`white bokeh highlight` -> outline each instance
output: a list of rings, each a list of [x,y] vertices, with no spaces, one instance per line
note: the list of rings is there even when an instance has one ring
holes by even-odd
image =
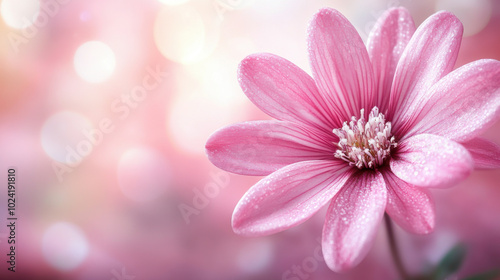
[[[0,6],[0,13],[5,23],[9,26],[16,29],[23,29],[33,25],[37,18],[40,12],[40,0],[2,0]]]
[[[45,260],[54,268],[61,271],[69,271],[76,268],[85,260],[88,255],[89,249],[89,244],[82,230],[73,224],[65,222],[59,222],[50,226],[44,233],[42,241],[42,250]]]
[[[193,64],[201,61],[210,55],[218,44],[220,35],[219,30],[218,19],[214,11],[209,15],[191,5],[182,5],[178,6],[166,6],[159,12],[155,21],[154,30],[154,39],[157,48],[164,57],[175,62],[183,64]]]
[[[44,123],[41,129],[41,145],[46,154],[54,160],[71,165],[78,164],[82,159],[90,154],[93,148],[93,146],[85,137],[84,131],[90,131],[93,127],[91,121],[81,114],[71,111],[61,111],[50,116]]]
[[[204,154],[205,143],[210,135],[216,130],[239,120],[244,121],[247,116],[247,105],[251,103],[240,88],[236,76],[238,60],[229,59],[217,56],[209,58],[195,65],[185,66],[186,73],[177,79],[178,85],[175,99],[168,105],[167,114],[167,125],[169,135],[181,149],[194,154]]]
[[[116,65],[116,59],[115,54],[111,48],[105,43],[98,41],[90,41],[81,45],[76,51],[74,57],[74,68],[79,77],[90,83],[100,83],[108,79],[114,72]]]
[[[221,105],[215,100],[204,95],[196,93],[191,94],[181,95],[171,104],[172,106],[168,111],[168,120],[167,127],[169,135],[180,148],[187,152],[195,154],[204,154],[204,146],[209,136],[218,129],[232,123],[237,119],[244,120],[245,110],[240,106],[229,107]]]
[[[140,147],[127,150],[121,157],[117,169],[117,176],[120,189],[124,196],[133,201],[140,202],[146,202],[154,200],[164,193],[170,184],[171,176],[171,170],[165,157],[158,152],[152,149]]]

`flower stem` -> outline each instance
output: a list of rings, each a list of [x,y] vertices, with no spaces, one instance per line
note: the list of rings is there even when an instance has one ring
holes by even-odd
[[[386,212],[384,215],[385,224],[389,242],[391,254],[399,274],[402,278],[403,280],[407,280],[411,279],[405,269],[400,255],[397,246],[394,233],[392,222],[388,214]]]

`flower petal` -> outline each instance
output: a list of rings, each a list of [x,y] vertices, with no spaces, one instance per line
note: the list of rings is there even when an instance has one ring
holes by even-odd
[[[478,169],[493,169],[500,168],[500,146],[488,140],[481,138],[475,138],[461,144],[468,150],[474,160],[475,168]]]
[[[346,270],[355,266],[366,256],[372,244],[380,222],[383,217],[387,199],[387,192],[383,176],[378,172],[359,172],[351,177],[345,184],[332,201],[329,206],[323,232],[322,246],[325,260],[330,269],[338,272]]]
[[[405,137],[417,134],[426,133],[435,134],[459,142],[465,142],[478,136],[496,122],[500,116],[500,61],[486,59],[472,62],[457,69],[445,77],[429,90],[428,97],[415,104],[409,112],[414,114],[414,125]]]
[[[232,219],[233,230],[238,234],[248,236],[258,236],[272,234],[302,223],[316,212],[333,197],[352,173],[353,169],[341,161],[325,161],[320,160],[300,162],[287,166],[273,173],[260,181],[249,190],[241,199],[235,209]]]
[[[246,175],[267,175],[287,165],[301,161],[319,159],[334,159],[333,143],[334,139],[333,133],[327,134],[322,131],[309,126],[277,121],[254,121],[241,123],[225,127],[212,134],[206,144],[206,150],[209,160],[216,166],[230,172]]]
[[[389,114],[388,119],[392,119],[395,134],[399,136],[403,135],[406,130],[405,124],[412,119],[412,115],[408,111],[414,102],[421,99],[434,84],[453,69],[459,51],[463,30],[461,22],[451,13],[442,11],[435,14],[430,17],[420,25],[406,47],[399,61],[392,86]]]
[[[247,56],[240,64],[238,74],[241,88],[251,101],[264,112],[276,119],[308,124],[312,126],[321,126],[330,131],[334,127],[338,127],[339,122],[332,109],[327,106],[325,102],[320,96],[314,81],[310,76],[298,67],[284,58],[272,54],[262,53]]]
[[[391,160],[390,165],[391,169],[396,176],[410,184],[425,187],[448,187],[467,177],[473,169],[473,159],[465,148],[461,145],[455,142],[440,136],[425,134],[420,134],[402,141],[398,145],[397,152]]]
[[[367,46],[369,56],[373,66],[375,78],[378,88],[377,96],[374,101],[379,108],[381,112],[385,114],[388,108],[391,88],[393,82],[395,70],[402,53],[409,41],[415,31],[415,25],[411,16],[407,9],[400,7],[391,9],[386,12],[379,18],[374,27],[369,34]]]
[[[400,179],[389,170],[383,173],[388,192],[388,197],[386,210],[390,217],[400,226],[407,231],[418,234],[426,234],[433,231],[435,223],[435,210],[433,200],[430,194],[427,190],[414,186]]]
[[[365,45],[354,27],[341,13],[332,9],[326,8],[320,10],[314,17],[309,28],[309,53],[313,74],[321,94],[332,104],[332,108],[337,108],[336,112],[342,121],[347,121],[353,116],[358,116],[361,108],[370,110],[372,106],[372,97],[375,87],[372,66]]]

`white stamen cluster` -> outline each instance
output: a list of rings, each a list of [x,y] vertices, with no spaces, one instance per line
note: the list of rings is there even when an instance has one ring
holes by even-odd
[[[364,118],[364,109],[361,109],[361,116],[357,121],[354,115],[349,123],[344,122],[342,129],[334,129],[333,133],[339,137],[339,142],[337,143],[338,149],[334,156],[347,162],[352,166],[354,165],[360,169],[367,168],[375,168],[382,165],[385,159],[390,156],[391,148],[397,146],[395,139],[391,134],[391,123],[385,121],[385,116],[381,113],[377,107],[374,107],[370,113],[367,123]]]

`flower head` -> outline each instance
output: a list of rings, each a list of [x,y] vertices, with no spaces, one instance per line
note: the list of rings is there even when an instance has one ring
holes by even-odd
[[[431,232],[434,226],[434,205],[427,188],[450,186],[467,177],[474,168],[500,168],[500,146],[476,137],[497,121],[500,115],[500,61],[479,60],[453,70],[462,38],[462,25],[455,16],[447,12],[439,12],[431,16],[417,30],[406,8],[395,8],[386,12],[379,20],[370,34],[366,48],[353,26],[335,9],[322,9],[314,17],[310,25],[308,42],[313,78],[290,62],[280,57],[264,53],[251,55],[240,62],[239,77],[242,89],[253,103],[276,120],[246,122],[223,128],[212,135],[206,145],[209,158],[216,166],[235,173],[267,176],[249,189],[233,212],[232,226],[236,233],[249,236],[272,234],[302,223],[329,202],[322,240],[325,261],[333,271],[341,271],[357,265],[368,252],[385,211],[402,228],[413,233],[423,234]]]
[[[353,117],[348,126],[346,121],[343,125],[341,129],[334,129],[333,132],[339,139],[337,144],[338,148],[334,156],[343,160],[361,169],[366,168],[370,168],[374,169],[384,164],[384,161],[390,157],[391,148],[398,146],[393,135],[391,133],[391,123],[385,121],[385,116],[379,112],[378,108],[374,107],[370,113],[368,123],[364,118],[364,109],[362,109],[359,120]]]

